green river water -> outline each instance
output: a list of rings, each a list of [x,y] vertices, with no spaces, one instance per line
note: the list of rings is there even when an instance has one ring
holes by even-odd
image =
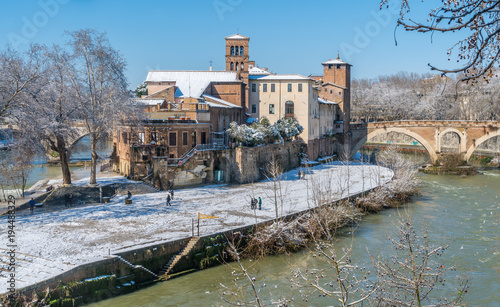
[[[437,260],[447,266],[458,265],[457,271],[449,273],[447,279],[448,291],[452,292],[456,275],[467,273],[472,277],[471,286],[466,296],[466,303],[470,306],[500,306],[500,170],[487,170],[481,175],[462,178],[458,176],[420,175],[423,182],[421,194],[403,210],[390,209],[364,217],[351,237],[348,228],[337,236],[339,247],[349,244],[352,238],[354,247],[352,259],[354,263],[370,265],[370,255],[385,254],[392,252],[391,246],[387,239],[388,234],[395,228],[398,212],[405,211],[412,215],[416,228],[427,227],[432,243],[449,244],[449,249]],[[232,278],[231,273],[234,269],[234,264],[227,264],[213,268],[196,272],[155,285],[130,294],[96,303],[91,307],[106,306],[208,306],[225,305],[220,296],[222,289],[219,283],[230,285]],[[270,257],[260,261],[244,261],[245,265],[257,276],[257,283],[261,285],[265,283],[264,293],[273,297],[291,294],[290,279],[290,268],[326,267],[324,263],[309,251],[303,251],[287,256],[283,255]],[[307,304],[311,306],[331,306],[336,304],[332,301],[322,298],[314,298]],[[299,299],[293,305],[302,306],[307,305]]]

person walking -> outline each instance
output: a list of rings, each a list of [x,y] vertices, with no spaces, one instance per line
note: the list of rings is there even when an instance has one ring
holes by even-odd
[[[302,171],[302,179],[305,179],[305,175],[306,175],[305,171]]]
[[[34,199],[32,197],[31,199],[28,203],[30,208],[31,213],[34,213],[35,203]]]
[[[72,204],[72,202],[73,196],[71,192],[68,197],[68,204],[71,208]]]
[[[166,198],[167,206],[171,206],[171,198],[170,194],[167,194],[167,200]]]
[[[262,208],[262,200],[260,196],[258,201],[259,205],[259,210],[263,209]]]
[[[254,203],[255,205],[254,198],[251,197],[251,210],[255,209],[254,208]]]
[[[301,177],[301,172],[299,169],[298,174],[298,178],[300,181]]]
[[[173,201],[174,197],[174,191],[172,188],[170,191],[171,198]]]
[[[132,195],[133,194],[129,191],[127,191],[127,199],[131,199]]]

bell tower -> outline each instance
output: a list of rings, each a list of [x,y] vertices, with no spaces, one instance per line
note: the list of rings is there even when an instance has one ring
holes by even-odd
[[[248,37],[237,34],[225,37],[226,43],[226,71],[233,71],[237,72],[238,78],[242,80],[248,84],[248,77],[249,47],[249,42],[250,38]]]

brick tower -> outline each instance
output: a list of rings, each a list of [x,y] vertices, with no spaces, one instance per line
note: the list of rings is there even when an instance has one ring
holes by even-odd
[[[226,63],[226,71],[233,71],[237,73],[238,79],[242,80],[247,85],[245,89],[245,102],[249,102],[249,90],[248,86],[249,82],[249,42],[250,38],[239,34],[236,34],[225,37],[226,43],[226,53],[225,57]]]
[[[344,122],[344,132],[349,131],[350,115],[350,101],[351,71],[351,65],[341,60],[338,54],[337,59],[331,59],[321,64],[324,66],[323,85],[324,87],[328,85],[332,86],[332,90],[326,92],[329,100],[340,103],[338,104],[342,112],[342,119]]]

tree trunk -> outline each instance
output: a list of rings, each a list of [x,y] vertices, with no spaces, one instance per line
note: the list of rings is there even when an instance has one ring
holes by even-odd
[[[97,142],[97,137],[96,139],[95,135],[91,134],[91,167],[90,180],[90,184],[96,184],[96,171],[98,156],[96,152]]]
[[[58,137],[57,140],[57,151],[59,154],[62,172],[63,178],[63,184],[71,184],[71,173],[69,167],[69,156],[70,156],[69,152],[66,147],[65,141],[62,137]]]

